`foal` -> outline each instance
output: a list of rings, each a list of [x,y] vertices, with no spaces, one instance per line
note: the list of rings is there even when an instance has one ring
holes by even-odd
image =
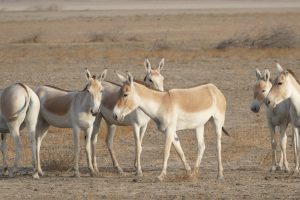
[[[101,84],[106,75],[106,69],[97,79],[95,76],[91,76],[90,72],[86,70],[87,85],[85,86],[84,90],[72,92],[56,88],[52,86],[39,86],[36,91],[41,103],[41,108],[38,120],[37,133],[37,150],[38,172],[43,176],[43,172],[41,168],[39,155],[41,143],[47,132],[50,125],[61,128],[73,128],[73,135],[75,146],[75,176],[80,178],[79,168],[78,166],[80,150],[80,140],[79,135],[81,130],[85,131],[86,143],[86,150],[88,166],[92,175],[95,173],[91,159],[91,135],[95,118],[99,111],[102,95],[103,88]]]
[[[40,104],[39,100],[37,96],[32,89],[25,85],[21,83],[16,83],[0,91],[0,129],[2,142],[1,143],[1,149],[3,157],[4,170],[3,173],[8,175],[8,168],[6,155],[7,147],[6,143],[7,133],[11,132],[13,139],[14,143],[16,147],[16,155],[13,169],[11,175],[18,171],[18,167],[21,150],[21,144],[19,134],[19,130],[24,128],[24,121],[29,133],[30,144],[32,153],[33,177],[38,179],[39,177],[36,168],[36,137],[35,139],[37,121],[40,108]]]
[[[96,158],[96,144],[102,118],[104,118],[108,128],[107,133],[106,140],[106,144],[112,159],[113,165],[117,169],[119,173],[123,173],[122,169],[119,165],[113,149],[113,139],[115,132],[117,126],[132,126],[133,128],[135,142],[136,148],[135,165],[136,169],[136,175],[142,176],[142,171],[141,166],[140,159],[142,148],[142,142],[148,123],[150,119],[146,114],[139,109],[137,109],[127,116],[125,117],[123,121],[118,121],[113,118],[113,109],[118,99],[121,86],[117,85],[113,83],[104,81],[102,84],[104,89],[103,90],[103,95],[100,113],[97,117],[94,123],[92,138],[92,151],[93,165],[95,170],[98,170]],[[144,79],[144,83],[149,87],[162,91],[163,91],[163,82],[164,78],[160,73],[164,65],[164,59],[162,59],[156,69],[152,69],[150,63],[148,59],[146,59],[144,64],[146,69],[146,75]]]
[[[281,149],[281,156],[279,164],[279,168],[281,169],[285,168],[285,171],[289,172],[289,169],[286,154],[286,148],[287,138],[286,131],[287,127],[290,122],[290,118],[289,114],[290,104],[287,99],[279,104],[273,109],[267,107],[266,112],[267,119],[269,128],[271,132],[272,159],[272,165],[269,171],[275,171],[277,166],[276,150],[275,129],[278,125],[280,129],[281,141],[280,145]],[[257,81],[254,86],[254,98],[251,105],[251,110],[256,113],[258,113],[262,104],[264,103],[267,96],[272,86],[270,79],[270,74],[269,70],[265,70],[263,76],[257,68],[256,73]]]
[[[131,74],[127,74],[127,79],[118,73],[119,78],[123,81],[123,85],[120,91],[119,99],[113,111],[115,119],[121,121],[136,108],[140,108],[144,112],[156,123],[159,130],[165,133],[166,137],[164,151],[164,159],[162,172],[158,178],[161,182],[166,175],[167,163],[169,156],[171,145],[173,143],[177,152],[181,159],[188,174],[191,175],[191,169],[185,157],[176,133],[177,130],[196,129],[196,135],[198,143],[198,154],[195,166],[194,173],[198,172],[201,160],[205,149],[204,136],[204,125],[212,118],[216,127],[217,139],[218,169],[218,178],[223,178],[223,170],[221,158],[221,142],[222,130],[227,133],[223,127],[225,118],[226,104],[226,100],[224,96],[218,88],[212,84],[208,84],[186,89],[173,89],[166,92],[160,92],[152,90],[140,84],[134,82]]]

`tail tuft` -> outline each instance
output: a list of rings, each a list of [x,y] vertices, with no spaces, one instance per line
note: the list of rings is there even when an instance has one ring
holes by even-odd
[[[222,126],[222,131],[226,134],[224,135],[230,136],[230,135],[227,130],[223,127]]]

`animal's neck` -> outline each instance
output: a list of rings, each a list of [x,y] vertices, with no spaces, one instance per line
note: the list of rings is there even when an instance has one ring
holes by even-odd
[[[291,94],[290,98],[293,106],[297,111],[299,114],[300,110],[299,100],[300,98],[300,86],[296,80],[292,77],[290,75],[290,85],[292,92],[291,90]]]
[[[76,101],[79,101],[81,106],[80,106],[82,111],[84,111],[89,112],[90,106],[91,97],[89,93],[86,91],[78,91],[80,92],[76,92]]]
[[[169,111],[169,107],[171,106],[171,101],[168,92],[160,92],[153,90],[150,89],[142,85],[135,83],[135,89],[137,94],[140,98],[140,109],[144,112],[153,120],[157,123],[162,123],[164,120],[164,116],[166,116],[161,113],[165,113]]]

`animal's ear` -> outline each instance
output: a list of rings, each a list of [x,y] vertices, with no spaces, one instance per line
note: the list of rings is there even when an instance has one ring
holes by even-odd
[[[98,79],[100,82],[104,80],[107,74],[107,69],[105,69],[102,74],[98,77]]]
[[[89,70],[86,68],[85,71],[85,75],[87,80],[90,80],[88,79],[92,78],[92,76]]]
[[[286,69],[284,72],[285,75],[288,75],[289,73],[288,69],[287,71]]]
[[[127,80],[130,85],[132,85],[133,81],[133,75],[129,72],[127,72]]]
[[[144,65],[147,72],[150,73],[151,69],[151,65],[148,59],[146,58],[144,62]]]
[[[266,69],[264,73],[264,79],[267,83],[269,81],[270,77],[270,71]]]
[[[261,80],[262,79],[262,75],[260,71],[256,68],[256,76],[257,80]]]
[[[123,83],[127,82],[127,80],[125,76],[120,73],[116,71],[115,72],[115,73],[118,77]]]
[[[276,68],[279,73],[283,72],[284,70],[278,62],[276,62]]]
[[[163,69],[164,65],[164,58],[162,58],[158,66],[158,70],[161,71]]]

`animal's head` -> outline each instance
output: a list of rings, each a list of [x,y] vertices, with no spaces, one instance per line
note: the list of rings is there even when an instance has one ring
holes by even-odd
[[[267,96],[270,90],[271,90],[272,84],[270,80],[270,74],[269,70],[265,70],[263,74],[257,69],[256,70],[256,78],[257,80],[254,85],[253,90],[254,95],[253,98],[251,105],[251,111],[255,112],[255,113],[259,112],[261,105],[264,103]]]
[[[148,59],[145,59],[144,66],[145,64],[146,74],[144,80],[145,84],[150,86],[152,88],[160,91],[164,91],[164,86],[163,84],[164,78],[161,74],[161,72],[164,66],[164,58],[162,58],[156,69],[154,69],[152,68],[150,63]]]
[[[113,117],[117,120],[122,121],[126,115],[127,115],[137,108],[139,105],[140,99],[136,92],[133,80],[133,76],[129,73],[127,73],[127,77],[126,77],[119,73],[116,73],[119,78],[123,83],[122,87],[120,89],[119,94],[119,98],[114,108],[113,113]]]
[[[90,111],[93,116],[95,116],[97,115],[99,111],[102,98],[102,94],[103,88],[101,82],[105,79],[107,72],[107,70],[104,70],[102,74],[96,78],[96,76],[92,76],[89,70],[87,69],[86,68],[85,75],[87,82],[84,92],[85,91],[89,93],[90,105]]]
[[[291,87],[292,82],[297,82],[297,81],[294,76],[294,73],[290,70],[285,70],[281,67],[279,63],[276,63],[276,67],[278,72],[278,74],[273,83],[273,85],[266,99],[266,103],[270,108],[274,108],[280,103],[284,100],[289,98],[291,95],[292,91],[290,85]]]

